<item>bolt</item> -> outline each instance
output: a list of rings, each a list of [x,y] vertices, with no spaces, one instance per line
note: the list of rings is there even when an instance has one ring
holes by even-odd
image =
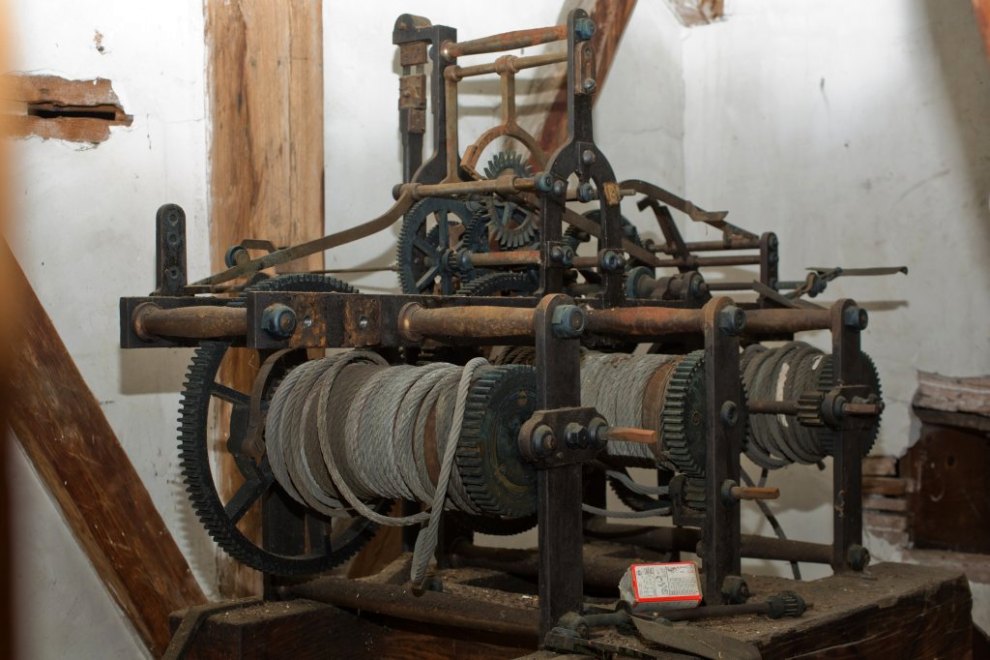
[[[843,312],[843,323],[849,328],[857,331],[861,331],[866,329],[868,325],[868,314],[866,310],[854,305],[846,308]]]
[[[744,579],[739,576],[730,575],[725,577],[721,590],[723,595],[729,604],[740,604],[745,603],[750,596],[750,592],[747,584]]]
[[[776,250],[779,244],[778,238],[776,234],[770,233],[767,238],[767,243],[768,247],[772,250]]]
[[[739,416],[737,403],[727,400],[722,404],[720,411],[720,417],[722,421],[726,426],[731,427],[735,426],[738,421]]]
[[[565,441],[568,446],[572,448],[584,448],[588,447],[590,440],[589,432],[587,428],[580,424],[575,422],[571,422],[565,426]]]
[[[535,176],[536,184],[537,189],[542,192],[549,192],[552,190],[554,182],[553,176],[547,172],[540,173]]]
[[[576,38],[580,41],[585,41],[591,39],[595,32],[596,28],[594,21],[589,18],[585,17],[576,19],[574,25]]]
[[[579,185],[578,190],[578,199],[583,202],[588,202],[597,198],[597,194],[594,188],[590,182],[584,182]]]
[[[607,421],[601,417],[595,417],[589,422],[588,431],[591,441],[599,448],[603,448],[607,443],[607,435],[609,427]]]
[[[719,312],[718,319],[718,326],[721,331],[731,336],[737,335],[741,333],[745,327],[746,318],[743,310],[733,305],[728,305]]]
[[[556,180],[552,186],[552,191],[554,195],[561,197],[566,194],[567,185],[565,181],[561,180]]]
[[[768,260],[770,264],[777,264],[779,261],[779,254],[776,250],[771,250],[768,255]]]
[[[858,544],[854,544],[849,546],[846,559],[849,566],[852,570],[859,572],[863,571],[869,564],[871,559],[870,553],[868,549]]]
[[[582,335],[585,327],[586,318],[584,312],[579,306],[569,304],[558,305],[553,311],[552,322],[552,330],[555,337],[564,339],[571,338],[576,338]]]
[[[296,316],[294,311],[290,307],[277,303],[269,306],[263,311],[261,323],[262,329],[275,338],[287,338],[292,335],[296,327]]]
[[[540,425],[534,430],[532,438],[533,452],[539,456],[547,455],[555,451],[557,447],[556,439],[551,428],[547,425]]]
[[[358,325],[359,329],[363,330],[367,329],[369,325],[369,321],[367,317],[361,316],[358,321]]]
[[[550,250],[550,259],[555,263],[560,263],[563,261],[564,255],[563,247],[558,245],[553,245]]]
[[[601,266],[605,271],[614,272],[621,270],[625,264],[625,260],[622,254],[618,251],[609,249],[604,251],[601,256],[600,261]]]
[[[593,164],[596,160],[596,156],[595,152],[590,149],[586,149],[582,151],[581,158],[583,164],[589,165]]]
[[[591,78],[586,78],[582,83],[582,89],[585,93],[590,94],[594,92],[597,86],[595,79]]]

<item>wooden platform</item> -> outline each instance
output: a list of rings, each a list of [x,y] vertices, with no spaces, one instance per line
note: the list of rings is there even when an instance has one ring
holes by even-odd
[[[439,573],[445,589],[417,599],[405,595],[388,575],[347,583],[332,577],[329,592],[342,593],[351,605],[364,599],[372,612],[302,600],[266,603],[210,616],[196,636],[187,658],[474,658],[555,657],[551,652],[535,653],[535,636],[526,632],[528,616],[536,621],[537,599],[517,588],[514,592],[494,592],[485,586],[506,576],[479,569],[453,569]],[[971,596],[963,574],[924,566],[884,563],[870,568],[866,574],[834,576],[810,582],[755,576],[746,577],[755,600],[789,588],[800,593],[813,606],[802,618],[773,620],[754,614],[683,624],[714,630],[754,644],[765,658],[972,658]],[[662,649],[645,645],[641,640],[610,631],[593,633],[592,639],[640,651],[646,657],[664,657]],[[464,612],[464,598],[474,602],[476,611]],[[389,615],[388,611],[406,613],[419,620]],[[463,627],[471,617],[481,617],[476,626]],[[172,626],[177,626],[181,613],[175,613]],[[528,583],[512,580],[517,587]]]

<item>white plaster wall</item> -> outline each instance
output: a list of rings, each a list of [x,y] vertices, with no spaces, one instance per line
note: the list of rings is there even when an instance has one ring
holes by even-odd
[[[19,207],[13,250],[176,539],[205,583],[211,581],[213,552],[203,546],[203,535],[190,514],[178,478],[174,431],[179,391],[188,354],[182,351],[123,353],[118,347],[117,298],[149,291],[154,287],[154,217],[157,207],[168,200],[181,204],[187,212],[190,273],[207,272],[206,165],[203,17],[201,2],[165,3],[102,0],[98,2],[11,2],[17,44],[15,70],[83,79],[110,78],[126,112],[134,115],[133,126],[113,129],[110,139],[96,147],[34,138],[17,143],[16,201]],[[21,637],[21,658],[76,658],[141,657],[144,650],[111,600],[24,457],[17,451],[11,469],[16,518],[14,533]],[[95,32],[102,33],[104,53],[96,51]]]
[[[785,0],[728,0],[724,22],[685,31],[683,59],[686,96],[684,119],[684,163],[687,194],[704,208],[729,208],[731,221],[759,231],[773,230],[781,237],[781,278],[798,280],[804,266],[908,265],[910,277],[840,280],[830,286],[825,298],[854,297],[871,310],[871,321],[862,343],[879,365],[887,407],[876,452],[900,456],[914,437],[908,408],[919,368],[960,376],[990,372],[990,310],[986,288],[990,281],[990,71],[969,3],[932,0],[842,0],[796,3]],[[824,542],[830,537],[830,473],[794,467],[770,479],[784,491],[777,509],[786,531],[796,538]],[[771,532],[756,516],[748,516],[748,527]],[[985,622],[988,603],[984,589],[977,598]],[[882,557],[893,558],[879,543],[873,550]]]

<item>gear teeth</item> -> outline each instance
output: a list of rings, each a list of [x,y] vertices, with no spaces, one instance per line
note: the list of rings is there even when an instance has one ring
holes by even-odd
[[[523,377],[532,389],[533,402],[535,406],[535,378],[532,367],[512,365],[486,368],[480,370],[470,389],[466,403],[461,432],[455,456],[455,462],[461,482],[471,501],[486,515],[517,519],[532,516],[535,508],[535,486],[518,493],[519,485],[510,491],[491,475],[491,462],[485,458],[497,452],[498,438],[493,436],[485,420],[499,404],[494,399],[506,379]]]
[[[690,478],[705,478],[705,460],[699,462],[695,455],[698,438],[692,438],[689,432],[691,421],[688,416],[704,403],[691,394],[699,378],[703,378],[704,351],[695,351],[684,356],[674,369],[667,387],[661,417],[661,435],[664,449],[669,455],[671,460],[678,469]]]
[[[443,212],[449,225],[458,220],[466,226],[474,214],[463,201],[443,198],[426,198],[413,205],[404,215],[401,229],[396,248],[396,259],[398,266],[400,285],[405,294],[433,294],[432,287],[429,291],[419,290],[417,283],[423,273],[415,273],[414,248],[419,231],[426,226],[427,217],[434,213]],[[448,246],[440,246],[439,224],[426,234],[426,240],[435,249],[435,253],[429,256],[438,263]]]
[[[295,558],[267,552],[246,537],[228,518],[212,475],[207,442],[207,430],[209,421],[210,391],[230,344],[222,341],[206,341],[196,349],[187,372],[184,391],[181,395],[178,422],[178,449],[180,472],[194,512],[211,538],[232,558],[263,573],[286,576],[309,575],[324,572],[348,559],[370,539],[376,527],[369,520],[354,520],[353,529],[347,540],[324,555],[308,555]],[[289,275],[268,279],[247,290],[341,292],[354,292],[353,287],[337,279],[318,274],[307,273]],[[389,506],[389,502],[380,505],[382,511]]]
[[[537,283],[528,275],[524,273],[500,272],[491,272],[473,279],[458,290],[457,295],[474,296],[495,296],[503,294],[531,295],[537,287]]]
[[[826,392],[832,388],[835,382],[834,359],[833,355],[829,354],[824,357],[819,369],[816,383],[819,391]],[[864,352],[860,354],[866,365],[872,391],[876,394],[877,398],[882,401],[882,387],[875,363],[869,355]],[[823,452],[827,455],[834,455],[837,433],[830,429],[824,428],[818,431],[818,436],[821,443]],[[867,456],[872,449],[878,437],[882,413],[877,417],[869,435],[865,438],[862,455]]]
[[[484,174],[487,179],[495,179],[508,169],[520,177],[531,177],[533,173],[532,169],[528,163],[524,161],[522,157],[519,153],[512,150],[503,150],[495,153],[485,166],[483,170]]]

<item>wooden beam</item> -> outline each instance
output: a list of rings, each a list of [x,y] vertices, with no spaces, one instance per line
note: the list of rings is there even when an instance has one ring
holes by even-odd
[[[208,55],[208,89],[212,120],[210,152],[210,223],[211,265],[214,271],[223,269],[225,250],[246,238],[263,238],[282,246],[316,238],[323,233],[323,123],[322,2],[318,0],[289,0],[281,3],[264,0],[208,0],[205,6]],[[260,594],[260,575],[223,557],[219,561],[221,594],[230,597]],[[245,360],[235,360],[220,376],[228,385],[248,390],[258,366]],[[231,459],[220,464],[221,489],[228,497],[237,486],[237,471]],[[287,265],[285,271],[323,268],[322,254]],[[260,536],[260,520],[250,519],[241,524],[254,527],[246,531]],[[227,429],[217,428],[217,436]]]
[[[169,639],[168,614],[174,610],[202,603],[206,599],[149,495],[32,288],[4,243],[0,250],[9,262],[8,283],[21,305],[16,322],[20,340],[12,354],[11,372],[17,374],[17,387],[11,391],[10,426],[114,600],[119,604],[148,648],[158,656],[165,650]]]
[[[594,6],[589,13],[596,24],[596,31],[591,41],[595,51],[597,90],[595,100],[600,96],[620,42],[637,0],[596,0]],[[558,87],[557,92],[539,135],[539,142],[544,151],[550,155],[567,139],[567,95],[565,74]]]
[[[990,57],[990,0],[972,0],[975,14],[984,42],[988,57]]]
[[[7,471],[7,452],[9,448],[9,433],[4,432],[0,438],[0,611],[8,613],[0,617],[0,657],[7,658],[13,657],[16,611],[13,607],[11,576],[11,542],[9,537],[11,523],[10,498]],[[17,299],[8,270],[11,266],[9,251],[0,251],[0,300],[6,301],[7,313],[0,316],[0,429],[6,429],[8,422],[11,348],[13,344],[12,320],[17,314]],[[10,215],[9,200],[8,157],[9,141],[5,139],[7,131],[6,126],[0,125],[0,235],[7,236],[8,224]],[[5,71],[10,61],[8,49],[9,33],[6,5],[0,5],[0,70]],[[5,96],[3,89],[5,82],[0,79],[0,97]]]

